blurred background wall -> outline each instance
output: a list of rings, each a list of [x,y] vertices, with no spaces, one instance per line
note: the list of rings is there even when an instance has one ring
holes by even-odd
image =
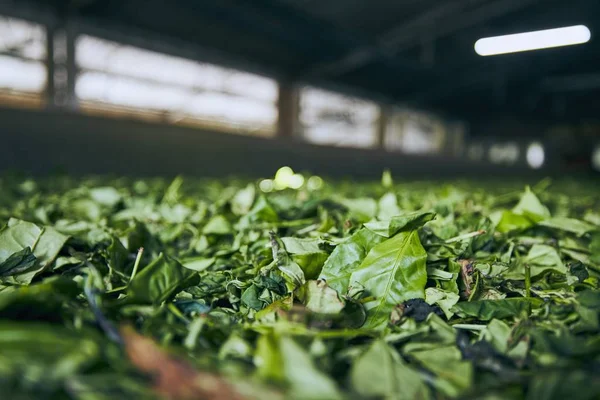
[[[415,23],[422,28],[409,42],[395,43],[389,55],[375,53],[379,45],[347,45],[343,52],[332,43],[347,30],[385,39],[373,26],[364,26],[339,4],[328,11],[316,5],[291,6],[284,1],[261,1],[252,7],[233,0],[217,5],[213,2],[148,2],[146,9],[137,1],[31,1],[1,0],[0,17],[0,168],[42,173],[60,169],[75,173],[98,172],[153,174],[178,173],[218,175],[239,173],[261,175],[285,164],[333,175],[374,176],[387,166],[407,176],[446,176],[588,173],[600,169],[600,127],[597,104],[578,108],[582,98],[596,100],[600,84],[593,73],[599,56],[582,53],[591,60],[583,74],[565,76],[558,74],[570,64],[556,61],[570,53],[550,53],[541,58],[515,58],[492,64],[468,53],[460,63],[444,65],[450,50],[461,56],[465,46],[486,32],[509,32],[530,18],[532,26],[540,25],[537,5],[547,14],[546,25],[561,15],[556,2],[526,2],[518,7],[508,0],[458,2],[453,6],[433,1],[419,5],[406,1],[386,13],[392,2],[352,2],[356,14],[372,11],[374,19],[397,15],[384,24],[408,34]],[[214,26],[231,29],[226,37],[204,37],[211,29],[191,25],[186,13],[211,18]],[[313,26],[321,42],[298,36],[276,37],[289,17],[289,30]],[[317,62],[309,62],[309,54],[296,61],[273,43],[278,40],[288,44],[288,51],[310,54],[312,48],[326,54]],[[565,23],[598,8],[595,2],[575,1]],[[514,89],[532,76],[536,77],[535,91]],[[453,20],[436,28],[437,15],[453,12]],[[268,18],[268,31],[259,31],[260,18]],[[368,73],[366,66],[380,62],[385,66]],[[349,69],[365,72],[355,79],[343,70]],[[252,9],[255,14],[240,16],[245,9]],[[523,100],[523,108],[515,109],[516,100]],[[251,50],[240,49],[246,39]]]

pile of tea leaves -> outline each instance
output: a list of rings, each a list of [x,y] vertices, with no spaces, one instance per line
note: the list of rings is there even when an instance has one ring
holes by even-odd
[[[322,181],[319,177],[299,177],[290,189],[274,180],[134,179],[95,177],[80,179],[58,176],[36,179],[11,176],[0,177],[0,391],[5,399],[169,399],[178,400],[197,399],[600,399],[600,186],[578,181],[525,183],[505,182],[428,182],[394,183],[388,172],[372,183]]]

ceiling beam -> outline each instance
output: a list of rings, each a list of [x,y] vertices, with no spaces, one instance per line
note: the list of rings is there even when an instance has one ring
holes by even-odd
[[[430,27],[433,21],[446,17],[463,9],[466,5],[470,4],[474,1],[486,1],[484,0],[461,0],[450,3],[446,3],[436,7],[397,27],[383,36],[376,43],[359,47],[353,50],[342,57],[331,62],[325,62],[312,66],[309,70],[305,71],[304,75],[309,76],[338,76],[350,71],[357,69],[369,63],[374,59],[393,56],[384,45],[384,41],[389,34],[400,35],[404,34],[400,30],[417,30],[421,33],[425,33],[425,28]]]
[[[450,13],[443,17],[425,19],[421,20],[419,24],[414,24],[411,26],[401,26],[396,28],[381,37],[381,45],[389,51],[397,53],[412,47],[418,44],[418,40],[423,34],[423,26],[427,29],[431,29],[431,34],[433,38],[438,39],[456,32],[511,13],[519,10],[544,0],[467,0],[462,3],[463,5],[462,9],[467,8],[463,13],[460,8],[452,10],[457,14]],[[429,20],[429,26],[426,24]],[[454,18],[446,18],[452,16]]]
[[[490,64],[483,64],[476,68],[466,71],[462,74],[453,78],[442,79],[443,83],[439,85],[432,84],[428,85],[425,90],[414,93],[409,97],[409,103],[417,105],[426,105],[455,96],[460,96],[460,91],[473,85],[477,84],[489,89],[491,97],[493,90],[493,85],[497,78],[498,72],[502,73],[507,83],[515,83],[522,82],[527,84],[520,87],[520,93],[535,92],[539,93],[541,89],[548,91],[549,87],[560,87],[581,90],[583,86],[587,86],[586,91],[600,84],[600,74],[591,74],[577,78],[571,77],[562,81],[545,79],[544,77],[572,64],[572,57],[559,57],[553,54],[551,63],[543,60],[533,63],[531,57],[521,57],[503,65],[501,69],[497,69],[496,73],[490,72]],[[589,51],[586,56],[578,60],[582,64],[595,57],[596,51]]]
[[[510,13],[534,4],[541,0],[476,0],[459,0],[446,3],[436,7],[382,35],[374,46],[365,46],[357,48],[337,60],[318,64],[310,68],[305,74],[315,76],[338,76],[364,66],[383,56],[392,57],[405,50],[418,45],[422,42],[421,37],[428,34],[428,40],[435,40],[455,32]],[[473,10],[472,6],[479,6]],[[466,7],[471,10],[465,11]]]
[[[353,31],[336,26],[329,21],[322,20],[299,9],[292,8],[277,0],[255,0],[251,2],[243,2],[249,6],[259,9],[268,14],[278,22],[287,21],[283,24],[288,31],[296,31],[304,40],[325,48],[331,53],[331,49],[340,53],[351,51],[349,49],[362,48],[370,49],[375,45],[363,36]],[[411,71],[422,70],[422,65],[417,61],[402,59],[398,57],[388,58],[385,54],[381,54],[388,65],[394,68]],[[304,79],[317,78],[320,76],[315,76],[302,72],[295,78],[299,80]]]
[[[18,18],[33,22],[50,25],[55,23],[59,20],[56,8],[53,7],[47,4],[33,4],[29,2],[21,0],[0,0],[0,14],[11,17]]]
[[[600,90],[600,73],[589,73],[587,74],[578,74],[562,76],[553,76],[543,79],[540,84],[540,90],[547,92],[570,92],[579,91]]]

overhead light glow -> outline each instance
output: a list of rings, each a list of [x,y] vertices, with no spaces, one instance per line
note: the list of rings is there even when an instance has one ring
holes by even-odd
[[[526,157],[527,162],[532,169],[538,169],[542,167],[544,163],[545,159],[545,152],[542,144],[536,142],[532,142],[529,146],[527,150]]]
[[[486,56],[519,52],[581,44],[588,42],[591,37],[591,32],[586,26],[582,25],[573,26],[507,35],[484,38],[478,40],[475,44],[475,51],[482,56]]]

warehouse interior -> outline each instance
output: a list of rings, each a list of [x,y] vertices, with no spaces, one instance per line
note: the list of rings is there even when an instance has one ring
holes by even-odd
[[[401,0],[292,1],[288,0],[0,0],[0,117],[1,125],[0,169],[42,173],[55,171],[147,175],[238,175],[267,176],[282,165],[331,176],[376,177],[386,167],[403,177],[430,177],[592,174],[600,172],[600,43],[595,36],[600,26],[600,2],[593,0]],[[483,57],[473,47],[480,38],[571,26],[586,26],[591,36],[583,44]]]
[[[0,399],[21,400],[592,400],[600,398],[600,0],[0,0]]]

